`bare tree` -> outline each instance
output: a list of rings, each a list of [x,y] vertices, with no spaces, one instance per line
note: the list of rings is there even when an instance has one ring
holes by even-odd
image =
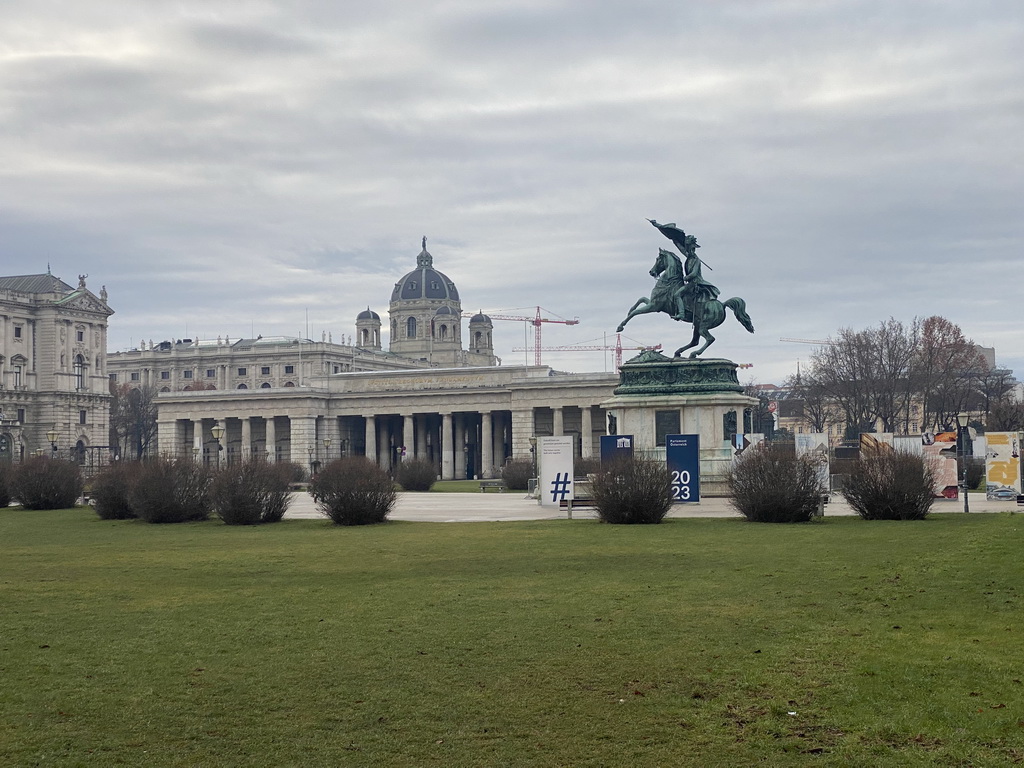
[[[831,426],[842,422],[841,414],[837,413],[834,404],[830,399],[825,388],[814,375],[810,374],[800,374],[787,380],[786,386],[792,393],[793,398],[800,402],[802,415],[813,432],[824,433]]]
[[[117,454],[123,458],[140,458],[148,453],[157,431],[157,417],[156,398],[159,390],[154,386],[133,387],[129,384],[116,384],[111,381],[110,390],[112,397],[110,409],[110,445],[116,447]]]
[[[973,342],[966,338],[959,326],[940,316],[933,316],[924,320],[922,324],[918,387],[923,405],[923,426],[936,430],[950,426],[954,423],[956,414],[968,407],[975,382],[987,368],[984,358]]]
[[[864,331],[856,332],[851,329],[841,329],[835,342],[817,349],[811,357],[811,376],[820,388],[821,396],[833,402],[843,414],[848,439],[863,431],[871,431],[874,425],[873,356],[871,333]]]

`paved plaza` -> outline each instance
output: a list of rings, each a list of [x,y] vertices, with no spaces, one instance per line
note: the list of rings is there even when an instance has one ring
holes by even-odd
[[[566,511],[538,505],[537,501],[520,492],[490,493],[422,493],[400,492],[395,509],[389,517],[394,520],[430,522],[489,522],[564,519],[567,515]],[[668,517],[691,518],[741,518],[726,498],[706,498],[697,504],[676,504]],[[286,519],[326,519],[316,508],[308,492],[296,493]],[[1014,501],[986,501],[984,497],[972,495],[970,499],[971,511],[977,513],[1014,511],[1018,508]],[[850,516],[855,514],[841,497],[836,495],[825,508],[825,516]],[[936,500],[932,512],[962,512],[962,501]],[[595,517],[593,508],[576,506],[573,510],[573,519],[591,519]]]

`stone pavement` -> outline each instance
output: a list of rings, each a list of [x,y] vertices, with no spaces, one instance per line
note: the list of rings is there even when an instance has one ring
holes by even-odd
[[[538,505],[537,501],[520,492],[490,493],[418,493],[400,492],[395,509],[389,517],[394,520],[436,522],[484,522],[562,519],[567,517],[566,511]],[[726,498],[706,498],[697,504],[677,504],[667,516],[682,518],[713,518],[740,517]],[[316,508],[308,493],[296,493],[285,519],[326,519]],[[986,501],[983,497],[972,495],[970,499],[971,512],[995,512],[1016,510],[1016,503],[1012,501]],[[825,508],[825,516],[847,516],[855,514],[840,496],[836,495]],[[940,500],[935,501],[932,512],[962,512],[962,501]],[[573,519],[592,519],[595,515],[591,508],[577,506],[573,511]]]

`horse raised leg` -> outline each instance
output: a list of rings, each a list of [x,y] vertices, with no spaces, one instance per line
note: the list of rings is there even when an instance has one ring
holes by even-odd
[[[648,297],[640,297],[630,309],[625,319],[621,322],[617,328],[617,332],[621,332],[630,320],[637,315],[658,311],[657,309]],[[645,305],[640,309],[641,305]]]
[[[673,357],[681,357],[683,352],[697,345],[701,335],[701,331],[698,325],[694,323],[692,337],[690,343],[676,350]],[[698,353],[694,353],[689,356],[693,357]]]

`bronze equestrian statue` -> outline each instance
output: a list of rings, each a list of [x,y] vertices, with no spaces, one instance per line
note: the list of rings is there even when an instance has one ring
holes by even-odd
[[[696,249],[700,247],[695,237],[687,234],[673,224],[660,224],[654,220],[648,221],[674,243],[685,258],[685,263],[672,251],[661,249],[650,274],[658,279],[650,297],[640,297],[617,329],[620,333],[631,318],[637,315],[655,312],[665,312],[675,320],[693,323],[693,334],[690,343],[676,350],[674,356],[680,358],[683,352],[698,345],[700,339],[704,338],[704,344],[689,354],[689,358],[696,358],[716,340],[709,331],[723,323],[726,316],[725,308],[732,309],[736,319],[752,334],[754,329],[743,299],[734,297],[722,302],[718,300],[719,289],[703,277],[701,267],[707,265],[696,255]]]

